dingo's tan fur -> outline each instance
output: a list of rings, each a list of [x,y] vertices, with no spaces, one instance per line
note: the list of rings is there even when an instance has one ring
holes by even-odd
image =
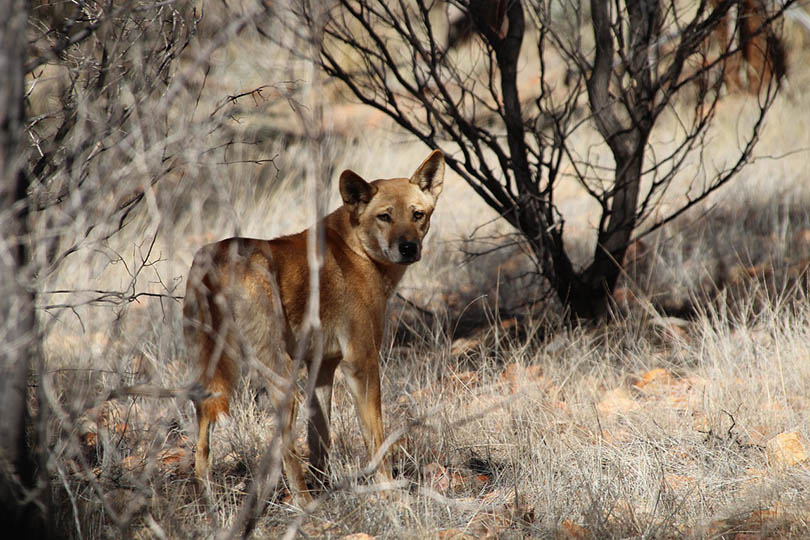
[[[433,151],[410,178],[379,179],[369,183],[348,169],[340,175],[340,189],[343,205],[322,220],[325,240],[323,265],[320,271],[320,318],[323,335],[323,354],[310,407],[308,437],[312,471],[326,478],[333,373],[339,364],[353,396],[370,458],[384,441],[378,364],[387,300],[409,265],[420,259],[422,242],[443,183],[444,158],[440,151]],[[309,271],[306,232],[270,240],[232,238],[204,246],[195,255],[188,278],[184,304],[184,332],[190,354],[197,354],[201,370],[200,381],[213,396],[196,405],[199,431],[195,460],[196,477],[205,479],[209,468],[209,435],[218,415],[229,412],[229,401],[249,360],[254,359],[260,364],[276,408],[284,417],[282,429],[283,465],[295,502],[300,505],[309,498],[301,463],[294,454],[292,433],[296,416],[296,401],[287,399],[297,374],[292,370],[303,328],[309,288]],[[383,479],[390,479],[390,471],[385,464],[379,471]],[[304,357],[304,365],[310,367],[310,357]]]

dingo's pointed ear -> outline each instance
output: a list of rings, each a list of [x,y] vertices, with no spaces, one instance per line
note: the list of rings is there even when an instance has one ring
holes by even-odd
[[[445,166],[443,153],[439,150],[434,150],[418,168],[411,178],[410,182],[417,185],[425,192],[430,193],[434,200],[437,199],[442,190]]]
[[[361,205],[366,205],[378,191],[377,187],[367,182],[356,173],[347,169],[340,175],[339,187],[340,193],[344,204],[354,209]]]

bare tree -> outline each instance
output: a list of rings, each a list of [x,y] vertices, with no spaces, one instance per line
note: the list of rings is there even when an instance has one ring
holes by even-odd
[[[259,135],[235,126],[239,100],[251,96],[261,103],[293,99],[285,97],[263,98],[261,89],[217,97],[216,104],[205,87],[215,54],[261,20],[267,24],[257,31],[266,31],[273,23],[271,3],[247,2],[212,9],[204,22],[197,2],[131,1],[32,2],[30,15],[9,39],[18,46],[8,48],[18,77],[16,108],[10,108],[12,144],[4,145],[2,156],[16,156],[12,164],[25,184],[4,183],[3,220],[9,215],[20,228],[11,240],[29,242],[33,250],[18,253],[26,272],[4,271],[1,275],[14,278],[1,290],[28,294],[25,312],[14,298],[2,309],[31,316],[15,319],[35,325],[34,297],[40,309],[43,334],[74,315],[84,331],[84,316],[97,306],[114,306],[116,312],[108,336],[120,339],[120,321],[127,305],[144,297],[179,298],[159,279],[167,294],[143,292],[143,273],[159,256],[153,250],[161,224],[194,212],[190,201],[229,190],[223,169],[245,162],[237,160],[244,154],[251,164],[265,165],[271,135]],[[87,507],[103,509],[103,520],[123,536],[128,536],[149,497],[131,496],[121,505],[106,479],[91,472],[109,445],[96,436],[89,454],[83,437],[94,432],[79,433],[89,408],[108,399],[134,397],[193,397],[195,388],[164,388],[154,379],[146,384],[124,385],[129,377],[119,377],[122,385],[112,390],[102,388],[94,373],[105,371],[97,364],[88,369],[91,383],[79,391],[54,384],[56,366],[15,363],[17,358],[32,357],[32,349],[21,341],[8,350],[18,355],[2,362],[15,376],[1,382],[14,391],[0,393],[0,398],[24,407],[33,389],[47,388],[39,409],[50,409],[52,422],[44,422],[40,413],[33,428],[42,432],[41,456],[49,461],[51,475],[65,487],[52,518],[67,535],[71,526],[79,538],[87,528]],[[131,263],[119,257],[131,279],[123,286],[109,285],[110,290],[87,288],[93,277],[79,274],[76,289],[63,285],[73,257],[114,246],[113,237],[136,225],[136,238],[144,227],[152,233]],[[21,500],[40,510],[39,494],[49,495],[50,485],[40,482],[34,492],[25,478],[17,478],[1,502]],[[25,439],[4,438],[20,459],[32,461]],[[6,416],[11,430],[23,436],[22,415]],[[248,504],[243,515],[250,518],[264,506]],[[49,473],[40,467],[43,482]]]
[[[37,460],[34,451],[38,440],[28,400],[28,378],[30,369],[39,365],[39,338],[34,310],[34,294],[30,284],[28,208],[26,201],[28,179],[23,171],[23,161],[19,159],[24,123],[24,74],[23,65],[26,49],[27,6],[20,0],[5,0],[0,3],[0,9],[7,14],[0,26],[0,69],[5,75],[5,81],[0,90],[0,223],[5,239],[0,249],[0,315],[4,327],[3,346],[0,350],[0,496],[0,518],[5,534],[15,536],[24,534],[38,538],[47,537],[50,531],[50,488],[44,460]]]
[[[125,225],[150,188],[174,173],[183,158],[181,141],[173,132],[180,119],[169,117],[170,105],[188,81],[174,81],[175,62],[192,41],[199,18],[192,6],[184,3],[148,2],[137,3],[95,2],[57,3],[44,0],[34,3],[29,32],[31,43],[24,70],[30,77],[26,131],[28,141],[27,172],[32,181],[29,197],[42,229],[63,231],[58,235],[48,234],[49,247],[38,261],[45,274],[90,240],[109,237]]]
[[[672,220],[733,179],[750,158],[768,110],[778,90],[778,81],[770,78],[757,85],[755,114],[741,135],[737,158],[711,167],[700,167],[693,180],[679,190],[686,202],[666,211],[660,205],[688,160],[706,155],[705,141],[721,94],[725,65],[747,42],[727,40],[709,48],[706,41],[738,3],[701,1],[689,6],[673,0],[616,1],[476,0],[452,1],[471,19],[480,49],[472,52],[445,48],[447,25],[435,1],[339,0],[325,31],[321,60],[327,73],[343,82],[358,100],[380,110],[429,146],[444,148],[450,166],[527,241],[542,275],[574,319],[593,319],[605,315],[626,251],[634,239]],[[587,262],[575,262],[564,240],[565,218],[555,205],[555,191],[563,182],[576,181],[602,208],[596,229],[596,246]],[[591,149],[582,146],[581,130],[595,128],[609,149],[613,164],[601,168],[590,159]],[[664,113],[676,115],[675,141],[662,150],[653,149],[649,138]],[[749,38],[776,31],[776,21],[790,1],[759,17],[755,29],[747,19],[745,35]],[[539,58],[533,84],[527,85],[525,58],[532,52]]]
[[[6,15],[0,25],[0,68],[5,78],[0,93],[0,227],[4,232],[0,248],[0,377],[0,498],[2,531],[11,537],[51,537],[59,517],[52,500],[53,446],[50,398],[35,304],[47,275],[98,228],[104,238],[123,227],[129,214],[144,199],[144,182],[128,182],[126,177],[145,172],[154,183],[168,174],[172,167],[170,139],[161,129],[168,131],[167,107],[150,109],[164,120],[149,127],[143,105],[168,87],[171,64],[189,41],[194,21],[191,7],[184,14],[167,3],[70,2],[2,0],[0,8]],[[152,158],[151,168],[140,160],[145,153],[132,152],[133,143],[145,141]],[[158,139],[153,148],[148,148],[150,140]]]
[[[0,27],[0,66],[5,77],[0,96],[0,226],[5,233],[0,248],[0,330],[3,336],[0,358],[0,397],[3,413],[0,423],[0,500],[4,533],[13,537],[51,537],[66,513],[51,498],[66,500],[64,493],[52,491],[53,474],[65,471],[60,458],[82,454],[79,444],[63,453],[55,424],[67,433],[76,426],[66,425],[78,415],[79,396],[69,403],[53,391],[52,378],[45,363],[40,340],[49,327],[37,318],[37,307],[47,306],[50,299],[43,286],[63,261],[88,243],[103,241],[125,226],[152,186],[172,173],[180,153],[167,104],[182,85],[171,86],[173,63],[191,40],[197,22],[191,5],[179,10],[170,2],[63,2],[4,0],[0,6],[7,15]],[[49,310],[54,320],[67,305]],[[113,298],[112,293],[100,293],[103,302]],[[79,505],[69,493],[75,515]],[[120,304],[129,302],[119,295]]]

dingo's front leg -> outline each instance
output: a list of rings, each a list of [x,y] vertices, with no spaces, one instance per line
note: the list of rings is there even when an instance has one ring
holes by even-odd
[[[374,458],[383,443],[384,435],[381,405],[380,379],[377,352],[372,350],[361,356],[347,355],[342,366],[342,370],[354,399],[370,461]],[[377,471],[377,477],[382,482],[390,482],[392,478],[388,457],[384,457]]]

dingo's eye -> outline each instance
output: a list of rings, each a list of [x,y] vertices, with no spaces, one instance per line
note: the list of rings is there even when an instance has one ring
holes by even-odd
[[[378,215],[377,214],[377,219],[382,222],[386,223],[390,223],[392,221],[391,216],[387,213],[383,213]]]
[[[425,217],[425,213],[421,211],[414,211],[413,213],[413,217],[414,221],[420,221]]]

